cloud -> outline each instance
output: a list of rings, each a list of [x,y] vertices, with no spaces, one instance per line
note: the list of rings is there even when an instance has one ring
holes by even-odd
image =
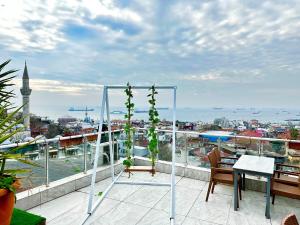
[[[75,100],[89,96],[103,84],[126,84],[128,80],[133,84],[150,85],[154,83],[164,85],[178,85],[178,105],[197,105],[203,98],[189,98],[190,95],[207,93],[208,99],[219,101],[215,88],[222,92],[223,98],[228,97],[233,103],[241,101],[232,91],[237,85],[241,92],[247,88],[255,92],[270,86],[275,88],[285,101],[278,101],[276,95],[271,95],[274,99],[273,104],[292,104],[289,96],[285,94],[299,83],[300,28],[300,4],[298,0],[283,1],[279,0],[254,1],[227,0],[190,0],[184,1],[94,0],[71,1],[65,0],[38,0],[34,1],[16,0],[2,0],[0,6],[0,43],[1,59],[12,58],[12,68],[23,68],[26,58],[33,91],[33,99],[37,101],[48,96],[61,96],[57,101],[63,101],[63,95],[68,95],[70,100],[73,95],[81,95]],[[116,95],[117,103],[121,94],[111,92]],[[251,95],[255,102],[262,99]]]
[[[207,50],[212,51],[223,51],[238,50],[268,43],[274,40],[286,40],[292,38],[300,38],[299,30],[300,28],[299,17],[300,5],[299,1],[289,1],[289,3],[281,1],[246,1],[230,0],[228,1],[216,0],[214,1],[189,1],[189,4],[179,2],[173,6],[171,11],[170,16],[174,22],[173,33],[172,32],[173,40],[169,42],[169,50],[182,56],[198,52],[202,52]]]
[[[179,76],[179,80],[194,81],[212,82],[227,83],[250,83],[257,82],[257,80],[260,80],[264,78],[264,74],[259,70],[255,69],[251,69],[253,70],[237,70],[217,71],[210,71],[207,73],[195,75],[196,74],[190,75],[185,75]]]
[[[83,95],[87,93],[85,92],[92,91],[99,91],[103,86],[103,85],[88,83],[69,82],[57,80],[37,79],[30,79],[30,88],[38,92],[40,91],[45,92],[52,92],[69,95]],[[16,87],[21,88],[22,84],[22,80],[20,79],[16,79],[15,81]]]
[[[119,38],[124,35],[122,30],[115,30],[102,24],[96,23],[92,20],[103,17],[124,23],[129,23],[138,25],[142,23],[142,18],[138,13],[126,8],[119,8],[113,0],[107,0],[101,1],[95,0],[73,1],[62,0],[44,1],[40,1],[5,0],[1,2],[0,11],[0,18],[1,22],[0,29],[0,39],[7,48],[12,51],[39,51],[52,50],[56,48],[58,44],[63,43],[68,41],[67,34],[62,31],[66,24],[72,22],[77,24],[94,30],[107,35],[107,39]]]
[[[210,72],[206,74],[196,75],[186,75],[181,77],[182,80],[195,81],[211,81],[218,80],[222,79],[221,74],[217,72],[216,73],[212,72]]]

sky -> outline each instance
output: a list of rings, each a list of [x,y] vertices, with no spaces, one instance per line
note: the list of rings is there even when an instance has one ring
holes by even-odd
[[[26,59],[32,88],[31,103],[32,111],[41,112],[45,108],[100,105],[102,85],[125,84],[129,81],[133,85],[175,85],[179,88],[177,106],[182,107],[257,107],[299,108],[300,98],[300,0],[283,0],[264,1],[258,0],[245,1],[241,0],[167,0],[124,0],[120,1],[108,0],[46,0],[40,1],[0,0],[0,60],[12,59],[10,68],[20,69],[16,80],[18,99],[23,67]],[[112,91],[110,104],[114,106],[123,105],[123,92]],[[158,100],[162,106],[171,105],[171,94],[162,92]],[[135,92],[135,100],[139,106],[146,106],[145,92]]]

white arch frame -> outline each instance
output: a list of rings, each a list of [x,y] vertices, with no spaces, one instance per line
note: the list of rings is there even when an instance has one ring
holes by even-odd
[[[156,89],[160,89],[173,90],[173,115],[172,138],[172,166],[171,179],[170,183],[150,182],[137,182],[117,181],[123,172],[122,170],[116,177],[114,171],[114,160],[110,160],[112,182],[102,194],[100,198],[93,205],[94,197],[94,190],[96,178],[96,172],[98,164],[99,155],[102,130],[104,115],[104,108],[106,108],[106,112],[108,124],[110,159],[114,159],[114,154],[112,146],[111,124],[110,117],[109,103],[108,92],[109,89],[121,89],[125,90],[128,86],[104,86],[101,106],[100,119],[100,123],[98,129],[98,134],[96,146],[96,151],[94,159],[93,169],[89,199],[87,213],[82,223],[83,225],[88,219],[95,211],[99,205],[103,200],[115,184],[141,185],[160,186],[170,186],[171,188],[170,220],[170,224],[175,224],[175,161],[176,139],[176,94],[177,86],[155,86]],[[151,86],[132,86],[132,89],[147,89],[151,88]]]

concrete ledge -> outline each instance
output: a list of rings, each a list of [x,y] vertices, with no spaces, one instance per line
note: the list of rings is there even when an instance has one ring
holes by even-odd
[[[16,207],[25,210],[27,210],[42,204],[70,193],[90,185],[91,181],[92,174],[92,170],[88,170],[86,174],[82,173],[70,176],[50,183],[49,188],[43,185],[17,194],[17,198]],[[97,168],[96,181],[97,182],[107,178],[111,176],[110,166],[106,166]],[[123,167],[122,162],[118,162],[115,166],[115,172],[119,173]]]

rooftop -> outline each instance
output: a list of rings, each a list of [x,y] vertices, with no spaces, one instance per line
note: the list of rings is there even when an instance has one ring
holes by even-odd
[[[300,217],[300,200],[289,199],[278,196],[276,199],[275,205],[271,205],[271,219],[266,219],[264,214],[265,210],[265,202],[264,193],[247,190],[243,192],[243,199],[240,203],[240,209],[234,212],[233,205],[233,188],[229,186],[225,186],[220,184],[216,185],[214,194],[210,195],[208,202],[204,202],[208,183],[197,179],[192,179],[181,176],[176,176],[176,224],[193,225],[280,225],[281,219],[289,213],[294,212],[299,219]],[[86,224],[112,225],[114,224],[123,225],[147,225],[145,224],[159,225],[170,224],[169,217],[170,191],[170,187],[160,187],[128,185],[119,184],[114,186],[107,196],[88,220]],[[80,223],[87,210],[89,187],[88,186],[29,210],[31,212],[46,217],[48,225],[65,225],[70,224],[75,225]],[[158,173],[153,177],[146,173],[134,173],[129,179],[126,174],[122,174],[120,180],[141,181],[153,181],[168,182],[170,179],[170,174],[162,173]],[[101,192],[105,190],[111,182],[111,178],[107,178],[95,184],[95,193]]]

